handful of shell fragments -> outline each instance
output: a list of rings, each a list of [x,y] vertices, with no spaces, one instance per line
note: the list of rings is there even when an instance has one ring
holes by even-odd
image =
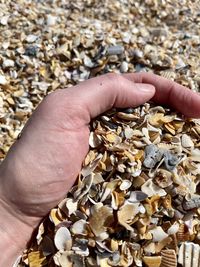
[[[101,116],[91,123],[91,131],[89,140],[90,150],[85,160],[77,182],[59,206],[51,211],[49,219],[44,221],[40,226],[35,244],[23,256],[21,266],[75,266],[100,267],[121,266],[176,267],[174,266],[197,267],[200,263],[200,197],[199,193],[200,169],[200,120],[194,119],[186,119],[167,109],[147,103],[141,107],[121,110],[112,110]]]

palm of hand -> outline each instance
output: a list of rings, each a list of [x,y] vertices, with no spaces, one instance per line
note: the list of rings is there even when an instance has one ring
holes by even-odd
[[[62,92],[58,91],[44,101],[35,112],[25,127],[21,137],[15,144],[9,153],[7,161],[11,156],[20,176],[11,173],[7,182],[6,187],[8,191],[6,195],[10,197],[9,201],[18,208],[25,216],[30,217],[41,218],[47,214],[49,210],[57,204],[62,199],[73,184],[76,178],[88,149],[88,145],[89,131],[87,123],[88,117],[87,111],[77,102],[71,102],[63,101],[62,96]],[[11,185],[15,189],[10,196],[9,189]]]

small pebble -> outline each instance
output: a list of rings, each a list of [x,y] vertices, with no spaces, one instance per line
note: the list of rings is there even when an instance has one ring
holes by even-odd
[[[121,55],[124,51],[124,47],[119,45],[115,45],[117,46],[112,46],[108,47],[107,51],[108,55]]]
[[[38,48],[35,46],[31,46],[27,47],[25,51],[25,55],[32,57],[36,57],[37,56],[37,52]]]

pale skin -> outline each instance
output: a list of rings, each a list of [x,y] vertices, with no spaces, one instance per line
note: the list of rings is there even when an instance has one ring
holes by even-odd
[[[170,106],[188,117],[200,117],[200,95],[180,85],[168,80],[152,74],[142,73],[138,74],[127,74],[123,75],[109,74],[83,82],[72,88],[62,90],[58,90],[45,98],[35,111],[24,128],[21,138],[14,143],[0,167],[0,249],[1,253],[0,262],[0,266],[11,266],[26,246],[34,230],[38,225],[44,216],[63,199],[75,181],[78,174],[81,168],[81,165],[88,151],[89,125],[91,119],[113,107],[128,107],[137,106],[151,100],[159,104],[166,104]]]

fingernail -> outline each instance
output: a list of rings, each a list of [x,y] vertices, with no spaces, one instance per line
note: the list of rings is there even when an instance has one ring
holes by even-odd
[[[141,83],[137,83],[138,90],[141,92],[147,93],[151,93],[155,92],[155,87],[153,85]]]

